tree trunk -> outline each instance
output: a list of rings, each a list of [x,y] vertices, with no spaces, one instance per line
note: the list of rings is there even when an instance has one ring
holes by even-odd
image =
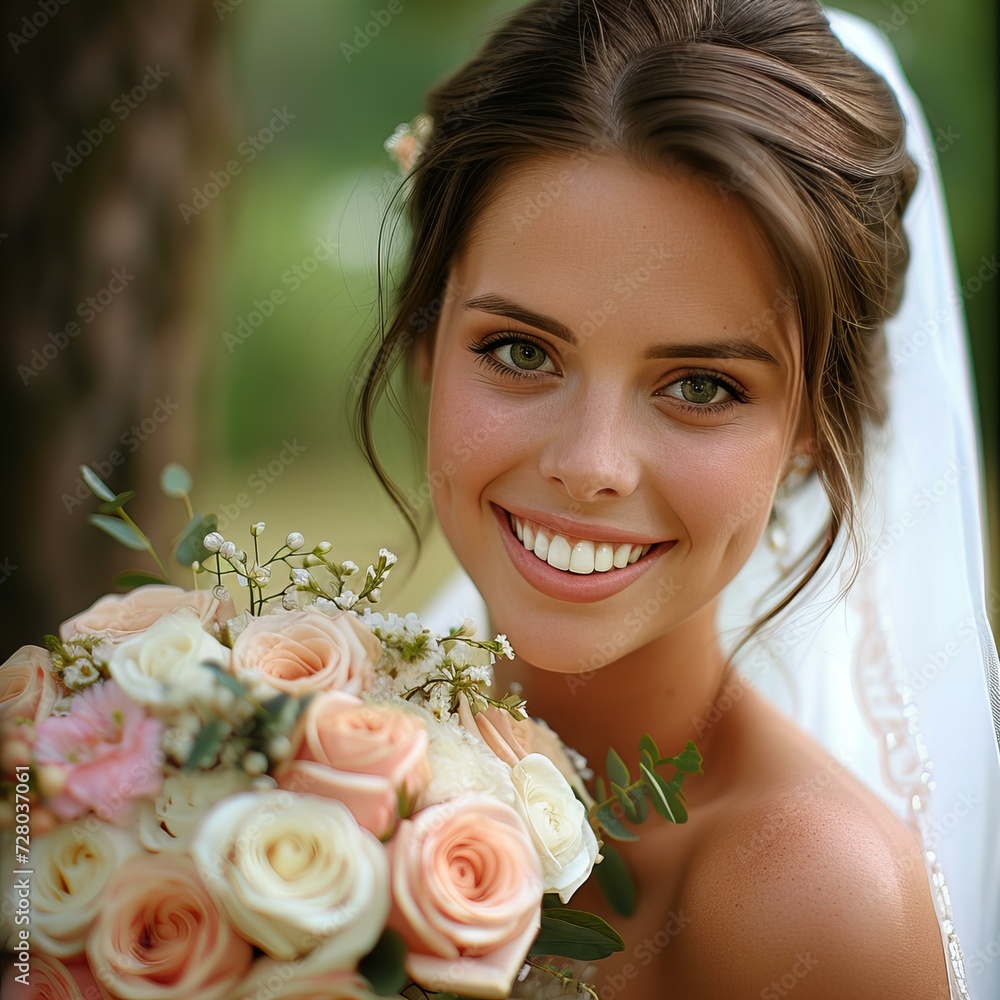
[[[5,5],[2,23],[3,141],[0,147],[0,401],[4,450],[0,544],[0,613],[5,656],[21,643],[32,642],[112,588],[113,572],[128,567],[154,569],[144,552],[128,552],[85,522],[98,505],[79,477],[78,466],[86,462],[117,490],[137,489],[138,497],[128,509],[164,551],[180,511],[158,493],[158,475],[166,461],[194,461],[198,370],[220,218],[219,206],[184,211],[231,150],[228,71],[222,47],[223,22],[210,4],[194,0],[68,2],[61,0]]]

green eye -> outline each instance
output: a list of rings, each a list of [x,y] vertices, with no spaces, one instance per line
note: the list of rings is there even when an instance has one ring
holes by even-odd
[[[535,370],[542,366],[546,360],[546,354],[536,345],[526,341],[520,341],[509,346],[511,363],[518,368],[526,370]]]
[[[690,403],[701,404],[708,404],[719,401],[717,397],[720,393],[726,391],[717,383],[707,378],[701,377],[688,377],[679,383],[683,398]]]

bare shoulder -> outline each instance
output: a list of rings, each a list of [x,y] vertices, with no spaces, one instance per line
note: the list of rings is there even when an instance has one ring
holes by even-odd
[[[894,1000],[945,1000],[949,996],[942,943],[919,848],[902,823],[842,769],[834,759],[821,755],[804,760],[799,756],[769,793],[748,799],[705,835],[692,855],[682,895],[688,922],[672,956],[679,996],[737,1000],[776,1000],[794,992],[794,1000],[839,1000],[866,997]]]

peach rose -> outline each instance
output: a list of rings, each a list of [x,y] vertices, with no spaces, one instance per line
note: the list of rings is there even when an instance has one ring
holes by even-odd
[[[13,962],[9,965],[3,977],[2,994],[6,1000],[102,1000],[100,991],[85,961],[64,963],[53,957],[33,951],[30,961],[29,982],[19,981],[15,977],[20,973]]]
[[[202,818],[189,849],[207,886],[243,937],[257,945],[270,957],[288,961],[299,958],[302,974],[355,969],[357,961],[371,950],[381,934],[389,908],[388,865],[384,848],[374,836],[359,827],[346,806],[334,800],[278,790],[231,795],[217,804]]]
[[[0,666],[0,724],[22,718],[38,723],[48,717],[57,698],[55,681],[51,672],[48,652],[41,647],[26,645],[18,650]]]
[[[110,997],[134,1000],[174,1000],[185,997],[213,1000],[228,996],[250,969],[253,955],[251,946],[238,936],[215,905],[189,858],[173,854],[132,856],[108,885],[103,907],[87,940],[87,954],[93,973]]]
[[[340,690],[357,696],[366,688],[382,655],[381,643],[353,614],[346,612],[327,614],[312,608],[300,610],[282,610],[252,619],[238,637],[233,648],[233,671],[260,694],[270,688],[298,697],[327,690]]]
[[[147,629],[165,614],[186,608],[195,612],[206,631],[210,631],[213,624],[223,625],[236,614],[232,600],[227,597],[221,601],[210,591],[186,591],[180,587],[164,585],[142,586],[124,595],[105,595],[89,608],[60,625],[60,636],[65,642],[75,633],[106,635],[110,642],[117,643]]]
[[[311,701],[297,730],[297,744],[293,760],[283,767],[277,777],[281,787],[340,800],[350,809],[359,824],[380,838],[390,832],[396,820],[400,797],[410,804],[431,779],[427,755],[429,737],[426,728],[419,719],[402,708],[370,704],[344,692],[323,692]]]
[[[275,963],[260,959],[247,979],[231,1000],[259,1000],[262,996],[270,1000],[387,1000],[374,994],[365,979],[354,972],[343,971],[303,976],[295,963]],[[397,996],[392,1000],[403,1000]]]
[[[401,821],[389,846],[393,901],[389,925],[401,934],[407,946],[406,971],[426,989],[455,991],[484,998],[507,998],[539,927],[542,886],[540,862],[522,820],[512,808],[482,796],[470,796],[424,809],[408,820]]]
[[[100,822],[90,816],[89,821],[59,826],[45,836],[33,839],[31,856],[34,873],[32,884],[32,936],[43,951],[60,959],[83,954],[87,932],[105,902],[104,891],[108,882],[126,858],[141,849],[133,833]]]
[[[119,689],[113,680],[93,684],[73,697],[69,715],[51,716],[38,725],[34,750],[36,763],[62,769],[66,779],[64,789],[45,803],[60,819],[71,820],[91,809],[104,819],[119,823],[128,818],[128,809],[135,798],[157,795],[164,780],[160,768],[163,757],[160,744],[163,726],[159,720],[151,718]]]

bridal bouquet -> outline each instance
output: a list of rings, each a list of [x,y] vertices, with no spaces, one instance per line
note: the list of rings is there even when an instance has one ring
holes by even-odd
[[[103,507],[91,521],[131,548],[148,550],[160,572],[131,571],[117,580],[132,591],[103,597],[37,646],[24,646],[0,666],[0,720],[8,820],[0,834],[14,846],[2,922],[4,943],[14,956],[4,984],[4,996],[257,1000],[391,996],[506,997],[529,972],[569,980],[553,956],[594,961],[624,947],[603,919],[564,906],[600,860],[600,836],[631,837],[621,820],[643,818],[648,800],[667,818],[683,819],[681,781],[701,764],[694,746],[666,760],[646,737],[637,781],[612,750],[612,793],[604,802],[591,799],[572,755],[549,728],[529,718],[518,695],[492,696],[493,662],[514,655],[504,636],[477,641],[473,622],[434,636],[413,616],[373,611],[396,556],[384,549],[367,569],[335,559],[327,541],[308,549],[295,531],[266,556],[264,523],[252,525],[249,553],[217,532],[217,519],[191,510],[188,474],[173,465],[164,471],[162,488],[185,503],[189,519],[173,554],[210,586],[186,590],[168,583],[167,567],[125,509],[133,493],[116,494],[87,468],[82,473]],[[668,781],[656,769],[669,762],[676,772]],[[239,613],[232,594],[246,598]]]

